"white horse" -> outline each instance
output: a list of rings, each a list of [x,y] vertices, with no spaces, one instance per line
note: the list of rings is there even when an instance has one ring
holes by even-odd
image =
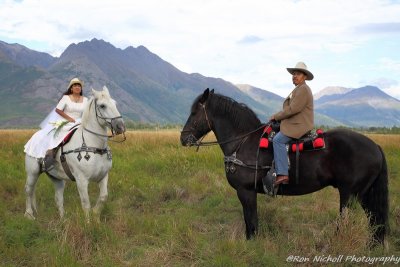
[[[111,97],[107,88],[103,86],[103,91],[96,91],[92,89],[93,95],[90,99],[83,113],[81,123],[68,143],[57,152],[54,168],[47,172],[55,187],[55,200],[61,219],[64,215],[63,196],[65,185],[65,181],[75,179],[86,219],[89,220],[91,207],[88,194],[88,182],[97,182],[99,187],[99,196],[93,210],[94,215],[99,215],[108,195],[107,185],[108,183],[108,173],[112,165],[112,161],[111,152],[107,144],[108,139],[107,128],[111,129],[112,135],[117,134],[123,134],[125,131],[125,127],[122,117],[116,107],[116,103]],[[39,159],[26,155],[25,160],[25,167],[27,175],[27,179],[25,187],[26,195],[26,206],[25,217],[34,219],[37,214],[37,209],[35,193],[36,184],[39,176],[43,171]],[[68,167],[63,167],[60,159],[60,155],[65,158]]]

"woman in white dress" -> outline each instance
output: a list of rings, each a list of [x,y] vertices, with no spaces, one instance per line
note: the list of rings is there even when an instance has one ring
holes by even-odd
[[[77,78],[73,78],[70,82],[67,91],[63,93],[63,95],[56,107],[46,118],[40,125],[42,129],[35,133],[27,143],[24,148],[24,152],[30,156],[40,159],[41,158],[45,158],[44,165],[47,171],[53,164],[55,155],[53,149],[58,146],[68,133],[71,128],[80,123],[83,111],[87,103],[88,99],[82,95],[83,82]]]

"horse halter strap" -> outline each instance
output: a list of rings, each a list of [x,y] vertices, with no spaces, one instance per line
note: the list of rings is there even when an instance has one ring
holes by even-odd
[[[198,139],[192,135],[194,139],[195,138],[193,145],[197,146],[197,150],[195,151],[198,151],[200,146],[205,146],[220,145],[230,143],[236,141],[241,140],[251,134],[258,131],[266,126],[267,125],[263,124],[261,126],[249,132],[234,138],[227,140],[222,141],[218,141],[202,142],[206,135],[203,136],[199,139]],[[210,121],[207,114],[205,102],[204,104],[200,104],[204,112],[207,123],[210,131],[212,131],[212,129]],[[187,132],[190,130],[185,130],[181,132]],[[193,126],[190,127],[195,129]]]
[[[125,133],[123,133],[124,138],[123,139],[122,141],[116,141],[109,138],[111,138],[115,136],[114,130],[112,124],[112,122],[113,120],[122,118],[122,116],[112,117],[105,117],[101,114],[100,110],[99,113],[102,115],[100,116],[99,117],[98,112],[97,103],[95,99],[95,112],[97,121],[99,122],[98,120],[99,118],[102,119],[108,124],[112,134],[110,135],[106,135],[98,133],[95,132],[90,130],[85,127],[83,127],[84,130],[95,135],[108,138],[110,141],[120,143],[124,142],[126,139]],[[109,120],[111,121],[108,121]]]
[[[212,128],[207,114],[205,102],[204,104],[200,104],[204,112],[206,121],[208,125],[210,131],[212,131]],[[196,143],[197,147],[196,152],[198,152],[203,140],[207,134],[206,134],[199,139],[201,140],[197,140]]]
[[[203,108],[205,115],[205,116],[210,132],[212,129],[206,110],[206,106],[205,104],[201,104],[202,109]]]

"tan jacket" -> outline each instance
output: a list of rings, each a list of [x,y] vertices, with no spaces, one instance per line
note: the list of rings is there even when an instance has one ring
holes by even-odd
[[[314,116],[313,101],[313,97],[310,87],[305,83],[301,83],[303,84],[299,84],[285,100],[283,104],[283,110],[273,115],[276,121],[281,121],[280,127],[280,131],[287,136],[298,139],[306,133],[314,128]]]

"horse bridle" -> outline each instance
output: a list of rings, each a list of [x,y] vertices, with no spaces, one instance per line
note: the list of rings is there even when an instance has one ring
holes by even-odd
[[[197,152],[200,146],[205,146],[220,145],[230,143],[235,141],[242,140],[238,146],[235,152],[230,156],[224,156],[224,160],[225,164],[230,163],[246,168],[252,169],[255,171],[254,178],[254,182],[255,190],[257,187],[257,176],[258,170],[267,170],[271,169],[271,165],[259,166],[258,164],[258,160],[260,148],[258,145],[256,156],[256,160],[255,165],[249,165],[236,158],[237,151],[246,140],[248,136],[271,124],[273,122],[268,122],[267,124],[263,124],[259,127],[249,132],[234,138],[222,141],[218,141],[202,142],[207,134],[203,135],[199,140],[191,133],[188,137],[190,144],[197,146]],[[205,103],[200,105],[204,112],[207,123],[210,131],[212,131],[212,127],[207,114],[206,107]],[[189,130],[182,130],[181,133],[186,132],[192,132]],[[190,130],[191,129],[197,130],[194,126],[190,126]],[[196,125],[196,121],[192,124]]]
[[[85,127],[83,127],[84,130],[95,135],[108,138],[110,141],[120,143],[124,142],[126,139],[125,133],[121,133],[123,134],[123,139],[122,141],[118,141],[110,139],[116,136],[113,126],[113,120],[119,119],[123,117],[122,116],[110,117],[105,117],[98,108],[97,102],[98,101],[94,100],[95,104],[95,109],[96,119],[100,125],[99,118],[104,120],[107,124],[111,130],[111,135],[106,135],[94,132],[95,131],[90,130]],[[98,114],[99,112],[100,114],[100,115]]]
[[[208,134],[204,134],[200,139],[197,139],[191,131],[192,130],[196,130],[197,122],[196,120],[193,124],[194,126],[190,125],[190,130],[182,130],[181,133],[188,132],[190,133],[188,137],[188,139],[189,145],[193,145],[197,146],[197,151],[198,151],[200,146],[213,145],[218,144],[218,142],[202,142],[202,141],[205,137]],[[208,132],[212,131],[212,129],[210,121],[208,117],[205,105],[205,102],[204,104],[200,104],[204,112],[206,121],[208,126]]]
[[[241,140],[251,134],[258,131],[266,126],[267,125],[263,124],[261,126],[254,130],[234,138],[222,141],[216,141],[202,142],[202,141],[205,137],[207,134],[203,135],[200,139],[198,139],[191,133],[188,137],[190,143],[188,144],[192,145],[197,146],[197,150],[198,152],[200,146],[207,146],[220,145],[230,143],[236,141]],[[212,131],[212,129],[210,121],[207,114],[206,108],[206,104],[204,103],[205,104],[200,104],[204,112],[206,121],[209,128],[210,129],[207,130]],[[192,132],[189,130],[182,130],[181,133],[187,132]],[[197,130],[194,126],[190,126],[190,129]],[[196,121],[192,124],[196,125]]]

